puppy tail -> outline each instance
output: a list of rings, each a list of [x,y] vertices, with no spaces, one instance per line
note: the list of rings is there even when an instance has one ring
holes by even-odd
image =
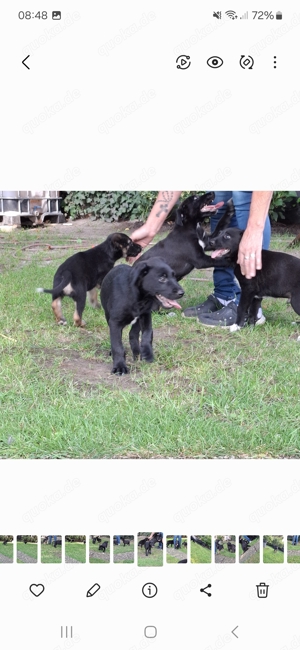
[[[52,295],[53,300],[59,297],[62,291],[67,285],[71,280],[71,274],[67,272],[61,281],[59,285],[58,285],[52,288],[54,289],[37,288],[35,292],[42,293],[48,293]]]
[[[43,293],[43,292],[52,294],[52,290],[48,290],[44,288],[36,288],[36,292],[39,293]]]

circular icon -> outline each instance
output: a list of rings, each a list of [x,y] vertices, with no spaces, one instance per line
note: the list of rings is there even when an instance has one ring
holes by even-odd
[[[207,61],[207,65],[212,68],[220,68],[223,64],[224,62],[221,57],[215,56],[211,56]]]
[[[158,590],[156,585],[153,583],[147,583],[143,586],[142,591],[143,595],[147,598],[152,598],[156,596]]]
[[[252,69],[254,65],[254,60],[252,56],[248,55],[249,56],[241,55],[240,62],[240,66],[244,69]]]
[[[186,55],[179,55],[176,60],[178,70],[179,69],[188,69],[190,66],[191,65],[190,56]]]

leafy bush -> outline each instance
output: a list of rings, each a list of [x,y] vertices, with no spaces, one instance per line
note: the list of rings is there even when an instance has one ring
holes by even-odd
[[[96,191],[92,192],[80,191],[78,192],[69,192],[64,201],[64,208],[66,212],[73,220],[76,219],[89,216],[92,220],[101,219],[108,222],[129,220],[130,219],[146,219],[157,195],[157,191],[134,192],[136,191]]]
[[[64,210],[72,220],[84,217],[89,217],[93,220],[99,219],[108,222],[138,219],[142,221],[146,220],[149,213],[154,204],[158,191],[94,191],[90,192],[86,191],[73,191],[68,193],[64,200]],[[296,214],[298,206],[300,207],[300,201],[294,191],[274,191],[269,212],[272,221],[284,221],[288,212],[289,221],[294,209]],[[192,194],[201,194],[204,192],[194,191],[183,191],[180,200],[183,200]]]
[[[93,220],[100,219],[107,222],[120,221],[133,219],[146,220],[147,217],[154,203],[158,193],[157,191],[143,191],[139,192],[135,191],[95,191],[91,192],[83,191],[72,191],[65,197],[63,205],[66,213],[72,220],[85,217],[89,217]],[[186,198],[189,194],[197,193],[195,192],[182,192],[182,199]]]
[[[297,209],[297,204],[299,204],[299,200],[295,191],[274,191],[269,212],[270,219],[273,221],[284,220],[286,210],[293,208]]]

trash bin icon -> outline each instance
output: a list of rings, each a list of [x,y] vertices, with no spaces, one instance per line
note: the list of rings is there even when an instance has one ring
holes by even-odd
[[[265,585],[267,584],[261,582],[259,585],[256,585],[257,589],[257,594],[258,598],[267,598],[269,585]]]

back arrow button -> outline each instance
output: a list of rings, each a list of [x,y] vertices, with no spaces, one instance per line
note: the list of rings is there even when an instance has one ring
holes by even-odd
[[[235,630],[239,627],[237,626],[231,631],[233,635],[237,638],[239,637],[235,634]]]
[[[29,71],[30,69],[26,63],[25,62],[29,57],[31,55],[27,55],[22,62],[23,66],[24,65]]]

